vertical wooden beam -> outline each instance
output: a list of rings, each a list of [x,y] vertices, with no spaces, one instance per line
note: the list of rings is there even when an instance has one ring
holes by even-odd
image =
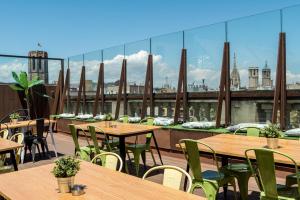
[[[280,32],[281,44],[282,45],[281,52],[281,88],[280,107],[280,126],[282,130],[285,130],[286,128],[286,121],[287,123],[286,116],[287,112],[286,111],[286,103],[287,105],[286,98],[286,34],[282,32],[281,34]]]
[[[83,83],[82,85],[83,89],[82,87],[83,95],[83,110],[82,108],[84,115],[86,112],[86,78],[85,74],[86,76],[85,70],[85,66],[82,67],[83,73]]]
[[[83,65],[82,67],[80,80],[78,93],[77,100],[76,104],[75,115],[78,115],[81,102],[81,96],[83,88],[83,85],[85,81],[84,79],[85,75],[84,76],[85,71],[85,67]]]
[[[123,101],[123,109],[124,113],[122,114],[127,115],[128,113],[128,108],[127,93],[127,60],[125,59],[123,59],[124,72],[123,76],[124,74],[124,86]]]
[[[225,42],[224,45],[223,49],[223,53],[222,64],[220,81],[219,92],[217,108],[216,123],[216,127],[220,127],[221,123],[222,107],[223,102],[224,98],[228,98],[228,95],[230,100],[230,93],[225,94],[225,88],[228,89],[228,77],[227,77],[229,73],[228,74],[229,54],[229,42]],[[227,124],[228,114],[225,114],[225,124],[226,122]],[[227,103],[227,110],[224,112],[229,112],[228,108],[229,110],[228,102],[224,104],[226,105]],[[229,79],[230,81],[230,78]],[[229,86],[230,88],[230,85]],[[227,118],[226,116],[227,115]]]
[[[151,53],[149,56],[149,68],[150,70],[149,75],[150,73],[149,82],[149,88],[150,104],[150,116],[153,117],[154,117],[155,113],[154,112],[154,100],[153,85],[153,57]]]
[[[227,48],[226,46],[227,51],[226,56],[226,67],[225,90],[225,126],[229,126],[231,123],[231,100],[230,83],[230,44],[228,43],[226,43]]]
[[[151,95],[152,95],[152,102],[151,101],[151,96],[150,97],[150,106],[151,108],[151,103],[153,107],[153,84],[152,86],[151,85],[151,76],[153,76],[152,65],[152,60],[153,58],[151,54],[149,54],[148,57],[146,73],[145,79],[144,90],[142,106],[141,117],[142,119],[146,117],[147,113],[147,108],[149,95]],[[152,92],[151,90],[151,86],[152,88]],[[153,81],[152,80],[152,85],[153,83]],[[153,111],[153,108],[152,109]]]
[[[96,115],[98,111],[99,101],[99,99],[100,95],[102,99],[102,95],[100,94],[100,90],[102,93],[102,81],[103,63],[101,63],[99,67],[98,81],[97,84],[96,96],[93,107],[93,116],[95,116]],[[102,112],[102,107],[101,110]]]
[[[64,108],[64,104],[66,96],[67,90],[69,90],[69,82],[70,70],[68,67],[66,75],[65,82],[63,89],[63,91],[60,97],[60,104],[59,113],[63,113]]]
[[[104,63],[102,62],[100,66],[101,74],[101,89],[100,93],[101,99],[100,112],[104,113],[104,105],[105,101],[104,96]]]
[[[279,37],[278,48],[277,63],[276,76],[276,80],[275,87],[273,104],[272,119],[272,123],[277,123],[277,115],[280,103],[281,93],[281,89],[282,65],[282,34],[280,33]]]
[[[183,85],[186,84],[186,49],[183,48],[182,51],[181,56],[181,60],[179,74],[178,84],[176,98],[175,106],[174,123],[176,124],[178,121],[179,116],[180,112],[180,107],[181,99],[183,104],[183,109],[187,109],[187,90],[186,92],[187,87]],[[187,120],[187,111],[188,110],[184,111],[184,120]],[[186,98],[186,100],[183,99]]]
[[[121,73],[120,75],[119,86],[117,98],[117,101],[115,113],[115,119],[118,119],[119,115],[120,105],[122,98],[122,92],[124,88],[124,84],[126,73],[126,60],[124,59],[122,63]],[[124,93],[126,94],[126,90]]]
[[[61,91],[61,85],[62,79],[63,73],[62,75],[62,70],[60,70],[58,79],[55,93],[55,96],[51,112],[51,114],[55,115],[56,113],[57,115],[57,111],[59,103],[59,99]]]
[[[182,49],[183,57],[183,87],[182,85],[183,89],[183,113],[184,119],[186,122],[189,118],[188,107],[188,100],[187,93],[188,95],[187,86],[187,51],[186,49]]]

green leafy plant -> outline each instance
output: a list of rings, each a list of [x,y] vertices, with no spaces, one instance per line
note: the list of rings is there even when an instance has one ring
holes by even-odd
[[[75,159],[74,157],[68,156],[59,159],[55,161],[55,165],[52,172],[53,173],[55,177],[59,178],[63,178],[75,176],[80,169],[80,161]]]
[[[20,118],[20,114],[18,113],[13,113],[9,115],[10,119],[19,119]]]
[[[113,118],[111,113],[109,113],[106,115],[106,119],[104,120],[108,121],[111,121]]]
[[[11,88],[16,91],[23,91],[25,95],[25,100],[27,105],[28,113],[29,119],[30,117],[30,100],[29,102],[30,96],[30,89],[35,86],[43,84],[44,81],[43,80],[39,80],[38,77],[33,77],[32,80],[29,80],[26,72],[22,71],[21,71],[19,75],[15,72],[12,72],[12,76],[16,82],[16,83],[10,85]]]
[[[270,138],[277,138],[281,137],[281,134],[279,126],[277,124],[273,124],[271,123],[269,124],[264,129],[264,133],[265,137]]]

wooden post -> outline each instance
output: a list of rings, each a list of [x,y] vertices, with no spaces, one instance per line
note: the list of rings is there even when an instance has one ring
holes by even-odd
[[[183,112],[183,115],[184,121],[188,120],[188,116],[187,99],[187,86],[186,71],[187,66],[186,57],[187,51],[183,47],[181,55],[181,62],[179,71],[179,75],[177,91],[176,97],[175,108],[174,121],[175,125],[178,121],[178,120],[180,113],[180,105],[182,99]]]
[[[152,54],[149,54],[148,57],[146,74],[144,88],[143,100],[142,105],[141,117],[142,119],[146,117],[147,113],[148,97],[150,100],[150,114],[153,118],[154,114],[154,110],[153,93],[153,58]]]
[[[103,112],[102,104],[103,100],[103,95],[102,95],[104,91],[103,90],[104,86],[103,88],[103,73],[104,63],[101,63],[99,68],[99,72],[97,86],[96,97],[93,108],[93,116],[95,116],[96,115],[98,111],[98,107],[99,97],[101,97],[101,101],[100,112]]]
[[[63,113],[64,108],[64,104],[66,96],[67,90],[69,90],[69,82],[70,70],[68,67],[66,75],[65,82],[63,89],[62,95],[60,97],[60,102],[59,113]]]
[[[273,108],[272,119],[272,123],[277,123],[277,115],[279,108],[280,110],[280,126],[283,131],[286,127],[286,34],[282,31],[279,36],[279,41],[278,54],[277,61],[276,78],[276,82],[274,94]]]
[[[224,98],[225,98],[225,126],[229,126],[231,119],[231,106],[230,79],[230,45],[229,41],[224,43],[223,53],[222,64],[220,81],[219,92],[217,109],[216,122],[216,127],[220,127],[221,124],[222,106]]]
[[[83,108],[85,105],[85,66],[82,66],[80,81],[78,94],[77,99],[76,106],[75,115],[78,115],[81,101],[81,96],[83,91]],[[85,109],[82,111],[85,112]]]
[[[62,70],[60,70],[58,79],[56,88],[54,101],[53,104],[51,114],[53,114],[53,115],[57,114],[60,96],[61,90],[61,85],[62,79],[63,73],[62,75]]]
[[[126,113],[125,108],[125,104],[127,104],[127,100],[126,87],[125,80],[126,82],[126,59],[123,59],[121,73],[119,82],[119,86],[117,100],[116,108],[115,113],[115,119],[118,119],[119,115],[120,105],[122,98],[122,91],[124,90],[123,98],[124,104],[124,114]]]

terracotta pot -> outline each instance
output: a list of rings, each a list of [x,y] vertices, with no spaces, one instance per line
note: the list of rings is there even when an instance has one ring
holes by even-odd
[[[74,184],[74,176],[70,177],[62,178],[57,178],[59,192],[62,193],[69,193]]]
[[[277,149],[278,147],[278,140],[280,139],[276,138],[267,138],[267,144],[268,148],[273,149]]]

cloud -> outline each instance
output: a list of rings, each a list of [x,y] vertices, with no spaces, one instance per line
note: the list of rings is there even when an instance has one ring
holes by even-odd
[[[28,67],[27,60],[13,59],[15,60],[9,61],[8,61],[0,63],[0,71],[1,69],[0,78],[0,82],[7,83],[14,82],[13,78],[12,77],[11,72],[14,71],[18,73],[21,71],[28,71],[27,65]]]

